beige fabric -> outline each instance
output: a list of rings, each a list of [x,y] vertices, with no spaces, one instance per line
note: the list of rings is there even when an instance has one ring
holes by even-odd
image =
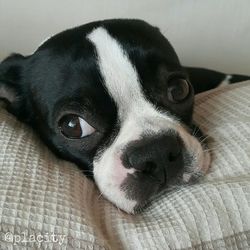
[[[134,216],[128,215],[120,211],[101,196],[92,182],[88,181],[74,165],[58,159],[49,151],[31,130],[19,122],[4,110],[0,109],[0,172],[0,249],[130,249],[250,249],[250,81],[202,94],[196,98],[195,119],[210,136],[214,139],[210,146],[214,149],[212,169],[205,179],[199,184],[188,187],[157,197],[153,203],[144,213]],[[66,237],[60,242],[45,242],[46,236],[51,236],[54,232],[59,240],[59,235]],[[31,241],[32,235],[36,237],[42,234],[43,240]],[[24,240],[29,242],[20,242],[18,235]]]

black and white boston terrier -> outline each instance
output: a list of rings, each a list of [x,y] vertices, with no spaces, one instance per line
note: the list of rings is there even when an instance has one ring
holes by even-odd
[[[182,67],[174,49],[158,29],[140,20],[115,19],[94,22],[59,33],[46,41],[31,55],[25,57],[19,54],[14,54],[5,59],[0,65],[0,97],[6,101],[8,111],[15,115],[22,121],[33,127],[49,147],[59,156],[80,166],[85,174],[93,179],[102,194],[119,208],[129,213],[134,213],[139,210],[157,193],[174,185],[188,183],[207,172],[210,164],[210,156],[202,139],[202,133],[192,122],[194,94],[216,87],[224,80],[228,82],[240,81],[250,79],[250,77],[237,75],[228,76],[211,70]]]

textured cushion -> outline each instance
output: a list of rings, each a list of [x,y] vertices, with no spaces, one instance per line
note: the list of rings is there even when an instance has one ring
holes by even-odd
[[[195,120],[213,139],[210,145],[213,153],[213,163],[210,173],[198,184],[160,195],[155,200],[142,214],[134,216],[128,215],[119,210],[103,198],[93,183],[85,178],[77,167],[69,163],[56,158],[27,126],[20,123],[2,108],[0,110],[0,220],[0,249],[11,249],[14,245],[21,249],[33,248],[54,249],[184,249],[250,249],[250,82],[245,82],[198,95],[196,99]]]

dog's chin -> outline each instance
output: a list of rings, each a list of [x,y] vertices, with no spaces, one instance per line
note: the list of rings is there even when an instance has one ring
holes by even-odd
[[[169,182],[163,184],[149,178],[141,177],[141,173],[133,169],[129,169],[124,167],[120,159],[120,150],[114,151],[114,149],[108,149],[94,161],[94,179],[102,195],[111,202],[118,208],[130,214],[140,213],[148,203],[153,200],[154,196],[164,191],[172,190],[183,186],[196,183],[199,179],[205,175],[209,168],[211,159],[209,151],[206,148],[205,144],[200,143],[198,139],[192,136],[183,130],[184,131],[179,131],[185,145],[186,151],[184,154],[185,164],[183,168],[174,179],[173,177]]]

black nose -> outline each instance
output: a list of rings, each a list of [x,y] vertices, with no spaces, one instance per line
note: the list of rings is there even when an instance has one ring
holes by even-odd
[[[127,148],[123,156],[123,163],[126,168],[135,168],[140,173],[144,175],[152,177],[156,180],[162,183],[165,183],[172,178],[177,176],[178,172],[183,168],[183,143],[181,139],[175,134],[171,135],[164,135],[141,139],[130,144]]]

